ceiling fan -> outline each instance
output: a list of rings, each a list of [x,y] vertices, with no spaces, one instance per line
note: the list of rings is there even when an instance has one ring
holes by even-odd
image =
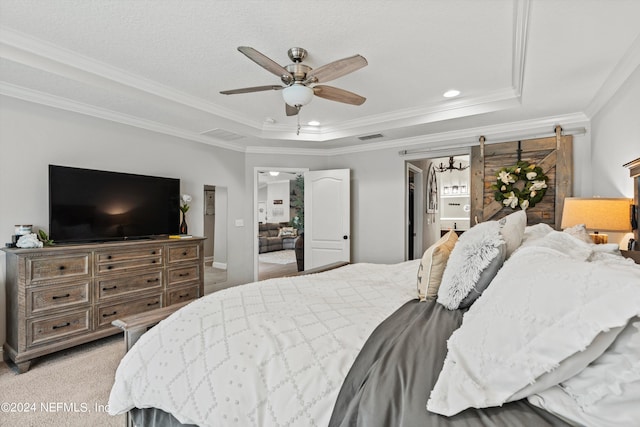
[[[355,71],[367,65],[367,60],[359,54],[332,62],[315,69],[301,63],[307,54],[306,49],[295,47],[288,50],[288,55],[293,63],[283,67],[263,54],[251,47],[241,46],[237,49],[260,66],[279,77],[284,85],[269,85],[221,91],[220,93],[228,95],[273,90],[282,90],[287,116],[297,115],[301,107],[309,103],[314,95],[326,99],[353,105],[360,105],[364,103],[366,98],[346,90],[317,83],[324,83]]]

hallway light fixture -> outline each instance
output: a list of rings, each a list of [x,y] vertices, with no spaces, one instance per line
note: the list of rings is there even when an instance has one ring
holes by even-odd
[[[449,157],[449,165],[444,167],[443,163],[440,163],[440,165],[435,167],[436,172],[444,172],[448,171],[450,172],[455,170],[460,171],[467,169],[469,165],[463,167],[461,162],[460,162],[458,167],[457,168],[454,164],[454,157],[453,156]]]

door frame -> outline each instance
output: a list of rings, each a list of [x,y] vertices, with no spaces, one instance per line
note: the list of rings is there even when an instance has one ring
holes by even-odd
[[[258,214],[258,177],[260,172],[266,172],[273,171],[293,173],[299,173],[303,174],[309,170],[309,168],[271,167],[265,166],[255,166],[253,172],[253,213],[252,217],[253,227],[253,255],[254,260],[253,273],[254,281],[258,281],[259,277],[259,242],[258,235],[259,231]]]
[[[422,257],[423,236],[424,200],[424,171],[420,168],[406,161],[405,186],[405,260],[408,260],[409,254],[409,247],[410,241],[408,237],[408,231],[410,226],[409,221],[409,206],[410,191],[409,189],[410,175],[414,174],[413,211],[414,223],[413,230],[415,236],[413,240],[413,248],[414,260],[417,256]]]

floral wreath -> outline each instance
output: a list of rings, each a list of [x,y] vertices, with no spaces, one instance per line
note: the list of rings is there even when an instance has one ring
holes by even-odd
[[[542,199],[546,191],[548,178],[540,167],[525,161],[518,161],[516,165],[511,167],[506,167],[499,170],[496,175],[497,182],[491,187],[495,192],[495,200],[515,210],[519,205],[522,210],[532,207]],[[525,182],[523,189],[516,188],[516,183],[521,180]]]

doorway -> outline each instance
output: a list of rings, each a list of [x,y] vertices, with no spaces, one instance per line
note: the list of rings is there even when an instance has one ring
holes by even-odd
[[[406,162],[406,176],[405,185],[406,213],[405,217],[406,231],[405,260],[421,258],[424,251],[437,241],[441,236],[451,229],[460,235],[471,226],[470,215],[470,157],[468,153],[460,152],[453,156],[443,153],[436,157],[412,159]]]
[[[304,179],[304,173],[309,169],[274,167],[256,167],[254,171],[254,230],[256,238],[254,248],[254,280],[262,280],[296,274],[298,270],[298,265],[295,246],[304,230],[304,195],[303,191]]]
[[[205,294],[213,292],[224,288],[227,281],[227,188],[222,186],[208,185],[204,185],[203,196],[204,203],[203,216],[204,236],[206,239],[204,243],[204,260]]]

